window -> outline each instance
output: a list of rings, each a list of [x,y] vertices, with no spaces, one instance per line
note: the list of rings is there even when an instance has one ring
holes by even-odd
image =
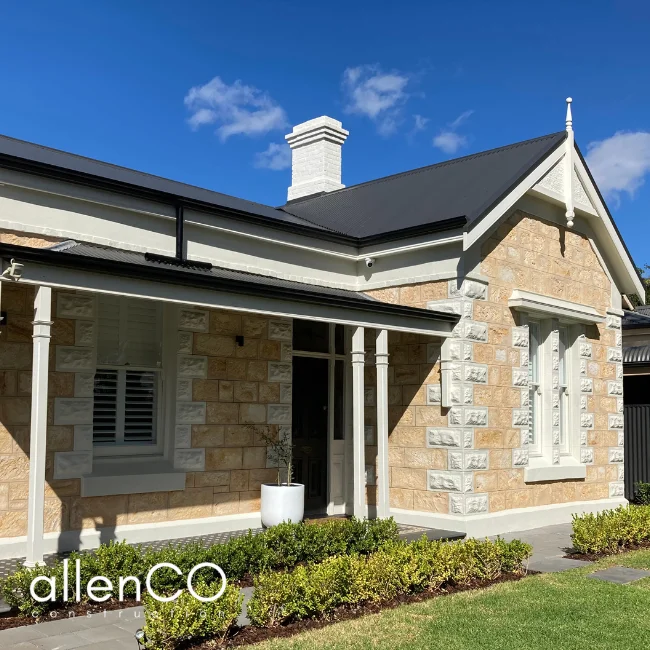
[[[529,334],[529,451],[531,456],[544,457],[550,462],[553,455],[557,458],[558,446],[560,455],[570,454],[571,428],[571,406],[570,395],[571,373],[570,353],[571,349],[570,327],[555,319],[536,320],[528,318]]]
[[[93,438],[96,448],[124,448],[126,453],[135,453],[138,449],[150,453],[159,442],[158,430],[161,418],[162,352],[162,313],[160,305],[156,302],[105,295],[98,299],[98,322],[97,365],[94,387]]]

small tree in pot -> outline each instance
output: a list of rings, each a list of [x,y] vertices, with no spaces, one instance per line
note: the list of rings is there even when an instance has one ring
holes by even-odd
[[[293,447],[291,435],[273,435],[262,432],[261,437],[267,445],[267,459],[278,466],[277,483],[266,483],[261,485],[261,515],[262,525],[266,527],[289,521],[296,523],[303,520],[304,512],[304,485],[291,482],[293,467]],[[283,483],[283,474],[287,481]]]

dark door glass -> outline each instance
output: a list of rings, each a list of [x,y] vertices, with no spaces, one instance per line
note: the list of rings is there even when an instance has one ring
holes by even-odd
[[[298,351],[328,353],[329,351],[329,324],[315,321],[294,320],[293,325],[293,349]]]
[[[334,431],[333,436],[335,440],[343,440],[345,436],[344,425],[344,382],[345,362],[342,360],[335,360],[335,367],[334,400]]]
[[[343,325],[337,324],[335,327],[335,353],[341,355],[345,353],[345,329]]]

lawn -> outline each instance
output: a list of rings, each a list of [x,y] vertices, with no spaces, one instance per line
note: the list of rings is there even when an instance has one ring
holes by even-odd
[[[603,582],[585,577],[597,568],[618,565],[650,569],[650,550],[643,550],[607,558],[595,565],[562,573],[530,576],[518,582],[502,583],[489,589],[446,596],[333,625],[289,639],[266,642],[255,647],[261,650],[287,649],[308,650],[324,648],[357,649],[385,649],[504,650],[512,649],[521,650],[630,650],[650,647],[650,578],[623,586]]]

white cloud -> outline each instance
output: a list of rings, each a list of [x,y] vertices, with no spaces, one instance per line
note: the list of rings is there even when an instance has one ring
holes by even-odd
[[[467,110],[462,113],[452,122],[451,122],[449,126],[451,130],[455,130],[465,122],[474,112],[474,110]]]
[[[625,192],[632,198],[638,188],[643,185],[646,176],[650,171],[650,132],[627,132],[619,131],[607,139],[593,142],[588,145],[587,163],[603,195],[610,198],[617,204],[620,199],[620,193]]]
[[[416,132],[425,129],[426,125],[429,121],[429,118],[424,117],[418,114],[413,115],[414,120],[414,124],[413,131]]]
[[[409,75],[394,71],[385,73],[380,66],[376,65],[361,65],[356,67],[348,68],[344,71],[342,85],[346,98],[345,112],[355,114],[364,115],[376,122],[379,132],[383,135],[388,135],[396,130],[400,119],[400,111],[409,96],[405,91],[410,79]]]
[[[260,168],[264,168],[272,170],[282,170],[291,167],[291,151],[289,146],[285,143],[281,144],[275,143],[270,143],[266,151],[255,154],[254,166]]]
[[[247,135],[251,136],[264,134],[272,130],[284,128],[288,125],[285,110],[265,93],[252,86],[248,86],[237,80],[231,85],[224,83],[219,76],[202,86],[191,87],[183,101],[191,114],[187,121],[194,130],[204,125],[211,124],[219,125],[216,132],[223,142],[232,135]]]
[[[454,154],[460,149],[467,146],[469,140],[466,136],[458,134],[456,131],[474,112],[473,110],[467,110],[462,113],[454,120],[450,123],[433,138],[433,146],[440,149],[447,154]]]
[[[461,148],[467,145],[467,138],[452,131],[441,131],[438,135],[433,138],[433,145],[448,154],[454,154]]]

